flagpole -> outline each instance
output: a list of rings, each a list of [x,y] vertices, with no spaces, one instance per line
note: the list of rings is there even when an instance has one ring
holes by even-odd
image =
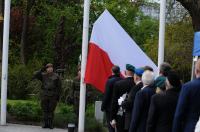
[[[160,18],[159,33],[159,40],[158,55],[158,66],[160,70],[160,66],[164,61],[164,51],[165,35],[165,23],[166,19],[165,21],[166,6],[166,0],[161,0],[160,3]]]
[[[86,96],[86,84],[84,82],[86,66],[87,60],[88,44],[89,25],[89,16],[90,4],[90,0],[84,0],[84,11],[83,24],[83,28],[82,45],[82,50],[81,73],[80,96],[79,113],[79,121],[78,132],[84,132],[85,120],[85,106],[86,102],[85,104]]]
[[[7,85],[8,69],[8,58],[9,42],[9,33],[10,17],[10,10],[11,0],[5,0],[5,4],[4,17],[4,23],[3,40],[3,48],[2,65],[2,73],[1,90],[1,125],[6,125],[6,118],[7,106],[6,108],[7,104]]]

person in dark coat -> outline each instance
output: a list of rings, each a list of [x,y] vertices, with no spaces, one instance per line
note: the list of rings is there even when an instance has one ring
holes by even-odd
[[[154,82],[154,73],[150,71],[145,71],[142,76],[142,81],[144,86],[143,87],[139,92],[137,92],[134,103],[133,111],[132,112],[132,117],[129,132],[145,132],[146,130],[146,125],[148,114],[151,98],[155,93],[155,89],[151,87]]]
[[[134,76],[135,67],[129,64],[126,65],[126,70],[125,75],[126,73],[126,78],[115,83],[114,88],[112,100],[111,109],[111,120],[112,118],[111,124],[113,128],[117,128],[117,132],[124,132],[124,114],[122,109],[121,104],[118,103],[118,101],[120,98],[121,97],[126,97],[126,94],[128,94],[133,86],[135,85],[133,76]]]
[[[41,70],[36,72],[33,78],[33,79],[37,79],[41,81],[42,82],[41,95],[41,106],[43,113],[44,123],[42,127],[44,128],[48,128],[53,129],[53,122],[54,112],[60,97],[61,93],[61,80],[59,76],[55,73],[53,71],[53,65],[49,63],[43,68]]]
[[[118,81],[122,79],[120,76],[120,67],[118,66],[113,66],[112,69],[112,74],[108,79],[105,86],[105,91],[102,103],[101,110],[105,112],[108,128],[109,132],[115,132],[115,129],[110,125],[111,119],[111,105],[113,92],[114,84]]]
[[[80,94],[80,84],[81,74],[81,70],[82,69],[78,68],[78,72],[76,77],[73,79],[72,86],[72,95],[69,97],[72,97],[72,100],[74,112],[76,115],[76,121],[75,121],[77,125],[78,123],[79,112],[79,108]]]
[[[156,79],[155,81],[156,93],[161,93],[165,91],[166,89],[165,84],[166,78],[168,74],[168,72],[170,72],[172,68],[170,64],[166,62],[165,62],[161,64],[160,67],[159,75]]]
[[[174,115],[175,113],[176,107],[178,100],[179,92],[181,88],[181,83],[180,79],[176,73],[172,71],[170,71],[167,76],[166,83],[166,91],[153,95],[151,101],[148,117],[147,124],[147,131],[145,132],[170,132],[172,131],[172,127]]]
[[[198,60],[195,66],[195,73],[196,79],[183,85],[182,89],[181,90],[175,115],[173,125],[173,132],[194,132],[195,126],[199,118],[200,114],[200,60]]]
[[[141,80],[142,75],[144,71],[142,68],[137,68],[139,69],[135,69],[134,80],[134,81],[136,85],[132,88],[127,97],[125,101],[122,102],[122,106],[125,111],[125,130],[127,130],[128,132],[130,125],[131,121],[131,117],[132,113],[133,105],[135,98],[136,93],[143,87],[143,84]]]
[[[161,64],[160,67],[159,76],[164,76],[165,78],[168,74],[168,72],[172,70],[172,68],[170,64],[166,62],[165,62]]]

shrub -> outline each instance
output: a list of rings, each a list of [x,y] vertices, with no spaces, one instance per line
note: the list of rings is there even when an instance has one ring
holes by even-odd
[[[95,109],[95,105],[93,104],[88,104],[86,108],[86,117],[94,118]]]
[[[24,67],[26,66],[20,65],[16,65],[12,67],[9,67],[8,85],[8,98],[13,99],[26,99],[28,95],[29,91],[28,92],[27,86],[30,80],[32,75],[28,68]]]
[[[75,123],[76,117],[77,116],[73,113],[62,114],[60,113],[55,113],[54,118],[54,124],[56,127],[63,128],[67,128],[67,124],[70,123]]]
[[[21,101],[17,102],[16,102],[12,104],[8,104],[8,113],[9,113],[17,119],[21,121],[40,121],[41,119],[42,111],[39,105],[39,103],[29,101],[25,102],[19,102]]]
[[[42,119],[42,111],[40,105],[37,101],[19,100],[8,100],[7,108],[8,112],[15,120],[25,122],[25,121],[32,122],[40,122]],[[57,108],[55,112],[54,119],[54,123],[55,127],[64,128],[66,128],[68,123],[75,123],[77,118],[74,112],[73,113],[73,108],[74,107],[63,104],[58,104]]]
[[[66,128],[68,123],[74,123],[78,120],[76,120],[77,118],[73,110],[73,106],[71,106],[63,104],[59,104],[56,111],[54,118],[54,125],[58,127],[65,128]]]
[[[96,120],[93,118],[86,118],[86,122],[85,126],[86,124],[85,132],[107,132],[105,128],[104,128],[102,123],[100,123]]]
[[[64,114],[73,113],[74,111],[73,110],[73,106],[69,106],[64,104],[59,104],[59,107],[58,112],[62,114]]]

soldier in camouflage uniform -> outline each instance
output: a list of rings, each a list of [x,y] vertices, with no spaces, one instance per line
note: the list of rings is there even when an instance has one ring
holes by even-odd
[[[43,68],[39,71],[36,72],[34,76],[34,79],[37,79],[41,81],[42,83],[41,94],[40,92],[41,98],[41,105],[43,113],[44,121],[43,128],[48,128],[53,129],[53,122],[54,112],[60,97],[61,91],[61,80],[59,76],[55,73],[53,71],[53,65],[49,63]]]
[[[77,117],[78,117],[79,113],[79,101],[80,97],[79,99],[80,93],[80,83],[81,71],[82,70],[78,69],[78,74],[73,81],[72,85],[73,95],[73,101],[74,111]]]

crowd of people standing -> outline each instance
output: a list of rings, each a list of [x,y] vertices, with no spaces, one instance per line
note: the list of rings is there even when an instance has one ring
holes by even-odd
[[[195,66],[195,73],[196,79],[193,80],[185,84],[182,83],[180,78],[176,71],[167,63],[160,64],[160,68],[159,75],[156,79],[154,72],[152,68],[148,66],[137,68],[129,64],[126,65],[125,77],[121,76],[120,66],[113,66],[111,70],[112,70],[112,75],[108,79],[105,86],[105,91],[101,109],[105,112],[109,132],[195,132],[200,132],[200,122],[198,123],[200,112],[200,60],[198,60]]]

